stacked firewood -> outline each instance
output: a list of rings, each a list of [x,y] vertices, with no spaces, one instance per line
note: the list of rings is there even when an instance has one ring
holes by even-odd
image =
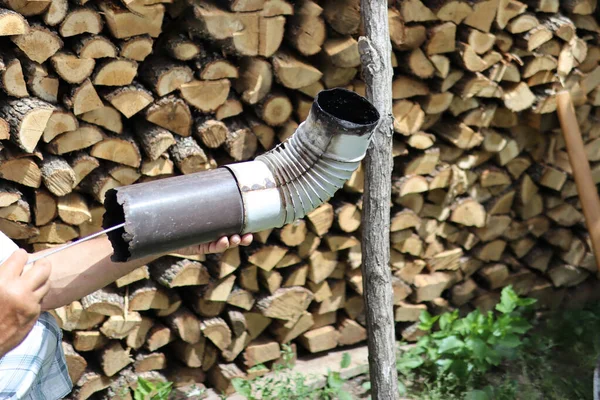
[[[101,230],[104,195],[109,188],[205,170],[253,158],[288,138],[307,116],[316,93],[326,88],[345,87],[364,95],[357,40],[361,32],[359,0],[226,0],[214,1],[154,0],[3,0],[0,18],[2,49],[0,68],[0,230],[35,251],[57,246]],[[389,2],[390,39],[393,46],[394,171],[391,230],[394,305],[398,336],[411,341],[420,336],[416,322],[422,311],[490,309],[498,299],[501,287],[511,284],[521,293],[539,298],[541,306],[558,306],[568,289],[594,276],[595,264],[555,110],[555,93],[565,86],[572,94],[596,182],[600,183],[600,125],[596,124],[600,102],[600,43],[595,0],[408,0]],[[365,341],[366,336],[361,269],[360,233],[363,172],[360,168],[335,197],[302,219],[282,228],[258,233],[251,247],[203,257],[167,256],[138,269],[109,286],[53,312],[65,333],[64,347],[75,388],[71,398],[130,399],[138,376],[182,386],[201,383],[231,393],[231,378],[263,375],[280,357],[281,344],[291,343],[298,351],[316,353]]]

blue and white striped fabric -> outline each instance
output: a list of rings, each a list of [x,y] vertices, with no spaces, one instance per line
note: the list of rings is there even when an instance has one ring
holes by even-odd
[[[27,337],[15,348],[0,359],[0,400],[56,400],[61,399],[71,392],[72,384],[68,371],[62,346],[62,333],[53,316],[48,313],[42,313]],[[5,251],[8,242],[13,243],[0,231],[0,243]]]

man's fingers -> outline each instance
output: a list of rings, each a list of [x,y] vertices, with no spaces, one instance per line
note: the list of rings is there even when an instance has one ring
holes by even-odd
[[[241,240],[241,239],[239,235],[234,235],[229,238],[230,246],[232,247],[236,247],[240,244]]]
[[[23,279],[27,282],[28,286],[31,290],[35,290],[39,288],[45,284],[48,280],[50,276],[51,270],[51,265],[49,261],[45,259],[43,259],[34,263],[32,267],[27,270],[23,275]]]
[[[27,253],[23,250],[19,249],[12,254],[0,267],[0,275],[4,275],[6,277],[17,277],[21,275],[28,259]]]
[[[208,248],[208,252],[211,253],[221,253],[228,249],[230,246],[229,239],[226,237],[221,237],[220,239],[216,241],[209,244]]]
[[[185,255],[205,254],[222,253],[227,250],[239,246],[247,246],[251,244],[253,240],[253,234],[249,233],[242,236],[235,234],[230,237],[224,236],[215,241],[212,242],[190,247],[184,249],[180,249],[178,252]]]
[[[253,239],[253,234],[251,233],[247,234],[245,234],[241,239],[240,245],[243,246],[248,246],[252,243]]]

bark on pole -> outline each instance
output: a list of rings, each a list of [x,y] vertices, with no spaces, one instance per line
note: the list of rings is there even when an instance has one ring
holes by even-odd
[[[362,267],[368,336],[369,360],[372,398],[376,400],[398,399],[397,374],[395,360],[396,351],[394,325],[393,302],[393,294],[389,264],[390,258],[390,206],[391,192],[393,123],[392,106],[392,82],[391,49],[388,20],[388,2],[384,0],[361,0],[361,17],[363,22],[365,35],[359,39],[359,49],[367,97],[380,112],[381,122],[375,131],[364,161],[365,172],[364,193],[362,220]]]

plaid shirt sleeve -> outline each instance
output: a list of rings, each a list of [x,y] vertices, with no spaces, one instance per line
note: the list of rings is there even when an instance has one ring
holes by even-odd
[[[56,400],[64,398],[72,390],[72,384],[68,371],[62,346],[62,333],[53,316],[48,313],[42,313],[25,339],[15,348],[0,359],[0,400]],[[0,245],[5,251],[8,244],[13,243],[0,231]]]
[[[62,339],[62,332],[56,323],[53,316],[48,313],[43,313],[35,324],[33,328],[23,342],[17,347],[0,359],[0,400],[56,400],[64,398],[72,390],[72,383],[69,376],[61,343]]]

